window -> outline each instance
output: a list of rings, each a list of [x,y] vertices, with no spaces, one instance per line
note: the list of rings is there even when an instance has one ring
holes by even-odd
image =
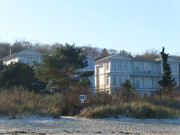
[[[125,69],[127,72],[128,68],[128,62],[125,62]]]
[[[122,70],[124,70],[124,66],[125,68],[124,63],[125,62],[122,62],[121,67]]]
[[[144,70],[144,64],[142,63],[140,63],[140,69],[139,67],[140,72],[143,72]]]
[[[114,85],[116,85],[116,75],[114,75]]]
[[[171,66],[172,72],[177,72],[177,64],[172,64]]]
[[[121,67],[121,62],[118,62],[118,68],[120,71]]]
[[[114,61],[112,61],[112,70],[116,69],[115,68]]]
[[[140,88],[140,84],[139,80],[136,80],[135,86],[137,87],[135,88]]]
[[[32,65],[33,59],[32,57],[28,57],[27,59],[27,63],[30,65]]]
[[[118,70],[118,63],[119,62],[115,61],[115,70]]]
[[[134,64],[132,62],[130,65],[130,70],[132,74],[133,72],[133,68]]]
[[[134,81],[133,77],[130,77],[131,84],[135,83],[134,82]]]
[[[153,88],[153,78],[149,78],[149,87],[152,88]]]
[[[149,69],[148,73],[152,73],[153,69],[153,64],[151,64],[149,65]]]
[[[25,62],[25,61],[24,57],[19,57],[19,61],[23,63]]]
[[[121,76],[121,83],[124,83],[125,81],[125,76]]]
[[[118,75],[116,78],[118,79],[115,79],[119,82],[117,82],[120,86],[122,81],[121,79],[121,76]]]
[[[109,62],[107,62],[106,65],[106,70],[109,70]]]
[[[106,85],[109,85],[109,76],[107,74],[106,79]]]
[[[140,88],[141,88],[145,87],[143,85],[144,81],[143,83],[143,78],[140,78]]]
[[[102,68],[103,66],[102,62],[101,64],[100,62],[99,67]]]
[[[124,81],[128,80],[128,76],[124,76]]]
[[[87,68],[92,68],[93,66],[93,61],[92,60],[88,60],[88,64]]]

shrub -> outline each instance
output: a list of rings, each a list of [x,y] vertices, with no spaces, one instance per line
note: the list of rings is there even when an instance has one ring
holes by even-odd
[[[143,119],[146,118],[165,118],[171,115],[180,115],[180,110],[172,109],[167,107],[159,106],[148,103],[135,102],[131,102],[129,103],[120,103],[116,105],[97,106],[93,107],[86,108],[80,112],[79,116],[83,117],[94,118],[98,118],[113,117],[120,114],[127,116]]]
[[[180,115],[180,98],[174,97],[168,97],[160,98],[157,96],[148,96],[142,98],[133,92],[132,99],[124,97],[125,96],[121,93],[112,94],[112,95],[105,93],[98,93],[94,94],[92,93],[84,87],[74,88],[70,90],[65,91],[62,93],[48,94],[42,93],[40,94],[29,91],[22,87],[14,87],[9,89],[0,89],[0,115],[8,115],[13,118],[24,115],[40,115],[42,116],[47,115],[52,116],[56,118],[60,117],[62,115],[76,115],[84,117],[95,118],[102,118],[107,117],[116,116],[120,114],[131,117],[139,118],[143,119],[144,118],[165,118],[171,115]],[[80,97],[82,94],[86,95],[86,99],[84,104],[81,104]]]
[[[61,114],[56,111],[60,109],[55,105],[61,102],[61,96],[57,94],[58,95],[42,94],[38,94],[31,91],[31,92],[21,87],[13,87],[15,88],[5,89],[1,89],[0,96],[0,115],[8,115],[10,114],[14,116],[29,115],[54,115],[57,113]]]

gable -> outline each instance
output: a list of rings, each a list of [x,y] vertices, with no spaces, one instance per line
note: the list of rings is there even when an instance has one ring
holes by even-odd
[[[17,53],[19,57],[20,56],[41,56],[41,54],[33,49],[27,49],[25,50],[24,50],[20,52]]]
[[[130,60],[132,59],[127,56],[123,54],[120,53],[116,55],[111,57],[110,59],[113,60]]]
[[[18,56],[25,56],[38,55],[37,53],[30,51],[22,51],[24,52],[20,52],[19,51]]]
[[[33,49],[29,48],[29,49],[24,50],[20,52],[16,53],[13,54],[5,57],[0,60],[2,61],[8,61],[18,57],[25,56],[38,56],[36,57],[42,56],[42,54]]]
[[[95,60],[96,58],[97,57],[90,53],[87,54],[87,59],[91,59]]]

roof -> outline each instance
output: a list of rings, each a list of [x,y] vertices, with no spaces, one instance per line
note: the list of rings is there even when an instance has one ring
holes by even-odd
[[[118,53],[118,54],[113,55],[105,57],[105,58],[100,59],[96,60],[97,62],[109,59],[112,59],[116,57],[117,56],[121,56],[130,60],[133,58],[131,58],[126,55],[122,53]]]
[[[88,52],[87,54],[93,58],[96,59],[96,56],[91,53]]]
[[[134,61],[157,61],[154,59],[149,59],[138,57],[133,58]]]
[[[170,55],[168,60],[172,61],[176,61],[176,62],[180,63],[180,60],[172,56],[171,57]],[[161,61],[163,59],[161,58],[158,58],[154,60],[158,61]]]
[[[29,48],[27,49],[26,49],[22,51],[15,53],[14,53],[11,55],[9,55],[1,59],[0,60],[3,61],[10,59],[15,58],[19,56],[24,52],[29,51],[31,51],[35,53],[40,56],[42,55],[42,54],[38,52],[34,49],[33,48]]]

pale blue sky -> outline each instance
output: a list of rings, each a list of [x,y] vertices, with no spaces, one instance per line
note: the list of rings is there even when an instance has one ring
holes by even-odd
[[[24,40],[32,42],[50,43],[58,42],[63,44],[66,43],[74,43],[79,46],[91,44],[92,46],[110,49],[123,50],[129,51],[133,54],[143,53],[145,51],[153,48],[161,51],[162,46],[165,46],[167,53],[180,55],[180,0],[0,0],[0,41],[13,43],[17,40]]]

